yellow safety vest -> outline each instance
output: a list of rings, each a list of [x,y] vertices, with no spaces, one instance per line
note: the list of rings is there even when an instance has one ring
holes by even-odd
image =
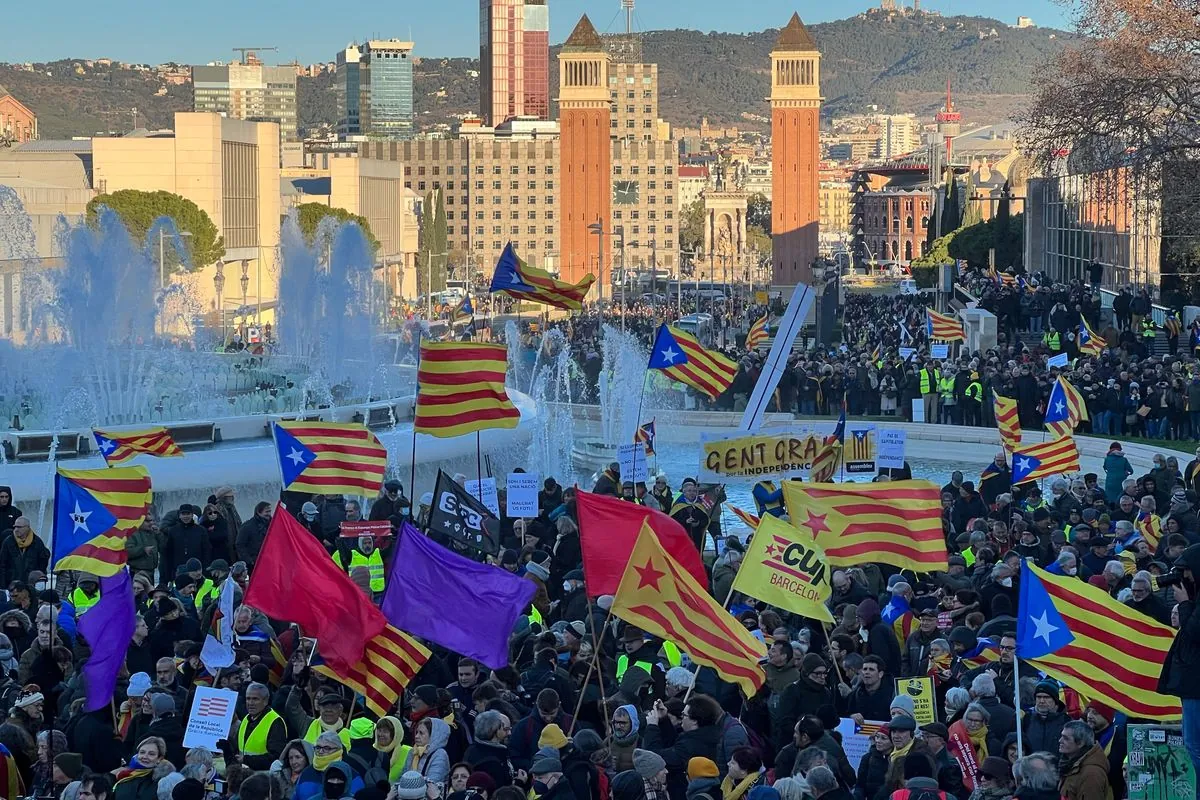
[[[1061,348],[1060,337],[1057,331],[1049,331],[1043,336],[1043,341],[1051,351],[1058,352]]]
[[[219,594],[219,590],[217,586],[211,579],[205,578],[199,590],[195,596],[195,606],[197,610],[202,610],[204,601],[210,596],[215,596]]]
[[[965,391],[965,398],[978,401],[982,399],[982,390],[981,383],[977,381],[972,381]]]
[[[939,389],[940,393],[945,400],[953,397],[955,381],[953,378],[946,377],[939,380]]]
[[[1143,323],[1143,329],[1141,334],[1143,338],[1156,338],[1156,331],[1152,322],[1147,321]]]
[[[261,719],[248,734],[249,718],[244,718],[240,723],[238,735],[238,751],[243,755],[255,756],[267,754],[268,734],[275,721],[282,721],[282,717],[273,710],[268,709]]]
[[[528,616],[531,623],[543,624],[543,617],[536,607],[531,605]]]
[[[922,395],[931,393],[936,391],[939,378],[936,370],[930,370],[927,368],[922,368],[919,373],[920,381],[920,391]]]
[[[372,592],[383,592],[385,588],[385,569],[380,551],[376,548],[369,557],[356,550],[351,551],[350,563],[348,571],[352,571],[356,566],[366,566],[370,574],[370,588]],[[338,566],[342,567],[340,553],[335,553],[333,557]]]
[[[313,720],[308,728],[303,740],[309,743],[315,745],[318,738],[324,731],[319,718]],[[343,728],[337,732],[337,734],[343,745],[346,752],[349,752],[351,744],[349,729],[343,725]]]
[[[662,650],[670,667],[676,667],[681,665],[682,661],[681,650],[672,642],[668,641],[664,641]]]
[[[75,611],[75,618],[79,617],[97,603],[100,599],[100,595],[98,591],[95,597],[89,597],[78,587],[71,593],[71,601]]]
[[[618,657],[617,665],[616,678],[619,681],[630,666],[640,668],[645,671],[648,675],[652,674],[654,663],[643,661],[630,662],[629,658],[627,654],[623,654]]]

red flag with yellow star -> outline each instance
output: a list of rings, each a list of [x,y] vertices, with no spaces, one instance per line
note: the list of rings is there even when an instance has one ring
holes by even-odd
[[[765,681],[765,674],[758,661],[765,655],[765,645],[755,638],[719,604],[708,593],[684,567],[667,553],[648,524],[643,524],[614,598],[612,614],[654,636],[673,642],[695,662],[712,668],[725,680],[739,685],[747,696],[753,696]]]

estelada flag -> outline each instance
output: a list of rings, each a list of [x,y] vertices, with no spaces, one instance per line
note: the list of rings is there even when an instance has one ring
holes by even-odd
[[[350,675],[363,659],[366,643],[381,633],[387,624],[383,615],[341,569],[336,566],[318,541],[280,504],[276,508],[245,593],[244,602],[260,610],[270,618],[299,624],[305,636],[317,638],[324,660],[339,674]]]
[[[168,430],[162,426],[154,426],[132,431],[111,431],[94,428],[93,433],[98,448],[107,466],[119,466],[134,458],[137,454],[142,453],[158,457],[183,457],[183,452],[174,441]]]
[[[703,587],[708,587],[708,578],[698,551],[682,525],[662,512],[612,497],[577,490],[576,498],[586,590],[590,597],[615,594],[644,522],[657,535],[665,551]]]
[[[732,589],[801,616],[833,623],[834,619],[825,603],[830,595],[829,571],[823,551],[810,534],[806,534],[775,516],[768,514],[762,517],[748,547]]]
[[[59,468],[55,477],[52,566],[54,571],[75,570],[93,573],[99,577],[110,577],[117,574],[127,563],[126,539],[142,525],[152,499],[151,480],[145,466],[133,466],[87,470],[68,470]]]
[[[765,645],[751,634],[719,604],[691,574],[663,548],[659,538],[649,524],[643,525],[630,554],[612,605],[612,614],[652,635],[674,643],[696,663],[713,668],[723,680],[738,684],[747,696],[753,696],[765,681],[765,674],[758,661],[765,655]]]
[[[316,672],[336,680],[362,696],[367,707],[379,717],[388,714],[413,678],[429,659],[432,652],[415,639],[389,623],[381,633],[367,641],[362,662],[346,672],[339,672],[328,666],[318,652],[314,651],[310,665]]]
[[[853,483],[816,485],[785,481],[783,487],[785,501],[793,526],[811,534],[822,547],[831,566],[850,566],[867,562],[880,562],[921,573],[946,569],[947,553],[941,522],[940,492],[936,485],[928,481],[913,480],[864,484]]]

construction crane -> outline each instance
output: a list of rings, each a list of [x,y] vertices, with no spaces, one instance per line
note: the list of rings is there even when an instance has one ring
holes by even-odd
[[[241,52],[241,62],[245,65],[247,62],[247,55],[256,53],[259,51],[273,51],[278,52],[278,47],[266,46],[264,47],[236,47],[232,48],[233,52]]]

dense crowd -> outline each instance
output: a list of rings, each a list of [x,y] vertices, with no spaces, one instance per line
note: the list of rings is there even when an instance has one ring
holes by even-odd
[[[126,543],[138,617],[112,707],[85,713],[80,667],[91,651],[76,622],[99,599],[99,580],[83,572],[47,576],[50,553],[5,486],[0,488],[0,581],[6,588],[0,619],[0,795],[77,800],[331,798],[426,800],[921,800],[1094,799],[1126,797],[1125,730],[1133,720],[1026,665],[1014,682],[1016,615],[1022,558],[1102,589],[1139,615],[1181,630],[1159,690],[1185,699],[1200,698],[1200,616],[1193,614],[1200,559],[1200,456],[1183,466],[1159,455],[1151,472],[1137,475],[1115,441],[1099,474],[1015,487],[1002,452],[979,484],[955,472],[942,488],[943,526],[949,557],[945,570],[918,575],[873,562],[832,572],[832,628],[732,593],[730,612],[763,643],[766,684],[750,697],[673,646],[609,615],[613,597],[590,598],[583,572],[575,489],[547,477],[533,519],[500,518],[501,552],[488,560],[536,585],[535,597],[509,638],[509,666],[494,670],[437,646],[390,714],[376,718],[352,692],[310,666],[311,645],[295,627],[241,603],[276,507],[267,500],[246,505],[225,485],[204,500],[151,515]],[[988,425],[990,403],[964,404],[972,384],[1014,396],[1031,427],[1038,424],[1053,373],[1045,368],[1047,348],[1007,338],[993,351],[930,359],[921,297],[850,297],[844,316],[847,345],[797,353],[777,393],[777,407],[807,414],[832,414],[845,396],[851,414],[904,415],[932,370],[937,373],[931,419]],[[428,522],[432,494],[409,500],[399,482],[389,480],[371,504],[335,497],[289,498],[289,510],[369,598],[380,599],[399,525]],[[624,480],[613,463],[589,489],[663,511],[685,527],[704,557],[714,598],[729,596],[750,532],[722,529],[720,499],[688,477],[674,487],[661,474],[648,485]],[[1095,358],[1078,357],[1067,372],[1088,394],[1138,390],[1148,374],[1195,385],[1192,357],[1145,359],[1122,347]],[[238,692],[235,722],[217,752],[182,745],[195,688],[207,684]],[[235,665],[210,676],[199,659],[204,633],[212,629],[221,585],[229,575],[237,583]],[[913,699],[893,687],[904,677],[930,677],[935,687],[936,720],[918,725]],[[762,357],[729,344],[743,373],[717,407],[736,408],[752,385]],[[871,732],[871,747],[854,769],[846,753],[844,720]],[[585,314],[571,323],[569,342],[581,353],[597,345],[598,321]],[[390,523],[392,536],[341,537],[341,524],[365,519]],[[756,485],[757,513],[782,513],[775,486]],[[659,321],[650,308],[628,316],[629,329],[649,337]],[[1192,759],[1200,762],[1200,723],[1185,712],[1185,740]],[[1092,425],[1110,431],[1103,405],[1096,406]],[[912,613],[899,621],[888,616],[900,599]],[[1115,430],[1150,432],[1120,417]],[[1157,581],[1174,569],[1183,577],[1171,585]]]

